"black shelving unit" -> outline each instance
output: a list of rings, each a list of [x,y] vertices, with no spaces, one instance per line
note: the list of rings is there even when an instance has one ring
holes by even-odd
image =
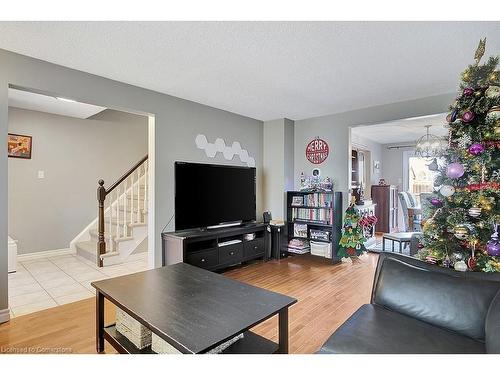
[[[342,261],[337,255],[339,248],[339,241],[341,237],[342,221],[343,210],[342,205],[342,192],[302,191],[287,191],[287,241],[282,248],[282,253],[288,249],[288,242],[295,238],[304,239],[309,241],[311,240],[319,242],[331,242],[332,254],[332,263],[338,263]],[[293,205],[293,197],[298,196],[304,197],[312,194],[319,194],[326,195],[325,200],[330,203],[324,206],[308,205]],[[309,210],[320,210],[327,211],[326,216],[332,220],[310,220],[303,218],[296,218],[293,214],[295,208],[301,208]],[[328,241],[311,238],[310,233],[311,229],[316,229],[326,231],[330,233],[330,237]],[[307,224],[307,237],[299,237],[294,234],[294,223]],[[289,255],[300,255],[298,254],[289,252]]]

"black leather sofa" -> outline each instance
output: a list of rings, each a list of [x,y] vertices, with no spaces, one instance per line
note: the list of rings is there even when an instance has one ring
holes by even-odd
[[[319,352],[323,354],[331,353],[346,354],[352,353],[395,354],[500,353],[500,274],[492,273],[460,272],[435,266],[404,255],[389,253],[380,253],[372,290],[371,303],[362,306],[328,339]]]

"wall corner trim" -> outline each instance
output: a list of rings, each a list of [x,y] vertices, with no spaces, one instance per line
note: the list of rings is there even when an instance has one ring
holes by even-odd
[[[10,311],[7,307],[7,309],[4,309],[0,310],[0,324],[3,323],[8,322],[10,319]]]

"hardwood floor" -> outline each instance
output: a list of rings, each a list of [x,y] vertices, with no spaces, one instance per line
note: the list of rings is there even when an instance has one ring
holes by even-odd
[[[313,353],[318,350],[327,338],[360,306],[369,301],[374,271],[378,256],[374,254],[365,254],[359,263],[345,263],[333,266],[328,260],[307,255],[288,258],[280,261],[260,262],[233,269],[223,273],[229,277],[270,290],[289,295],[299,300],[291,307],[289,317],[289,331],[290,353]],[[94,299],[88,299],[12,319],[10,322],[0,325],[0,353],[26,352],[71,353],[95,353],[95,308]],[[270,339],[277,340],[277,319],[275,318],[254,327],[254,331]],[[106,321],[114,322],[114,308],[109,304],[106,308]],[[106,352],[110,353],[115,351],[106,343]]]

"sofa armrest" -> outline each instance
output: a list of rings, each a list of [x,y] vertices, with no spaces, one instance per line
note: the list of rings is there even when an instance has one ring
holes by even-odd
[[[499,290],[492,302],[488,311],[486,319],[485,332],[485,339],[486,349],[487,353],[492,354],[500,354],[500,290]]]

